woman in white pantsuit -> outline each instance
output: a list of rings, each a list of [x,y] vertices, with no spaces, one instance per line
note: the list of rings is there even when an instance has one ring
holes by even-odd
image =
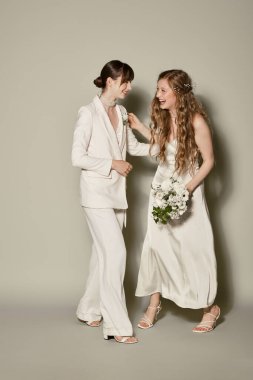
[[[126,177],[132,169],[131,164],[125,161],[127,151],[133,155],[145,156],[149,154],[149,144],[139,143],[133,134],[127,123],[127,113],[123,106],[116,105],[116,99],[124,99],[131,89],[131,82],[135,76],[131,66],[115,60],[107,63],[103,68],[99,77],[93,81],[97,87],[102,88],[101,96],[96,96],[91,103],[80,108],[73,139],[72,160],[73,165],[82,169],[80,182],[81,192],[81,201],[93,241],[89,272],[85,292],[77,308],[77,317],[92,327],[99,326],[103,317],[103,324],[104,338],[114,337],[117,342],[124,343],[136,343],[137,339],[133,335],[133,329],[127,313],[123,284],[126,260],[126,250],[122,233],[122,229],[126,218],[127,201],[126,196]]]
[[[214,250],[212,229],[206,204],[203,181],[213,167],[214,161],[211,134],[209,129],[205,112],[193,93],[191,80],[187,73],[181,70],[167,70],[159,75],[156,95],[153,100],[151,117],[153,124],[151,130],[145,127],[133,114],[129,114],[129,118],[132,128],[136,129],[151,141],[151,145],[155,142],[160,145],[159,164],[153,182],[154,186],[159,185],[174,173],[181,176],[183,182],[192,196],[190,210],[181,219],[165,224],[156,224],[152,216],[152,210],[154,201],[152,191],[150,197],[147,234],[144,242],[136,292],[137,296],[150,296],[150,304],[144,316],[139,322],[138,327],[145,329],[151,328],[161,308],[160,297],[170,299],[182,308],[204,309],[202,321],[192,331],[202,333],[212,331],[220,314],[219,306],[214,304],[217,289],[216,268],[216,262]]]

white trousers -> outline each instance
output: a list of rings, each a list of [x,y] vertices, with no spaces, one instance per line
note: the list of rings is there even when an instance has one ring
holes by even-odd
[[[77,310],[77,317],[82,320],[90,322],[96,320],[100,320],[103,316],[103,329],[104,335],[129,336],[133,336],[133,331],[131,323],[128,316],[125,300],[125,295],[123,285],[126,262],[126,250],[122,232],[125,215],[125,210],[101,209],[83,208],[86,216],[87,221],[93,241],[88,277],[85,292],[79,303]]]

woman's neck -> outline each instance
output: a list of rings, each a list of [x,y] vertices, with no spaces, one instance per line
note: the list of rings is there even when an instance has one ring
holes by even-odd
[[[106,111],[108,111],[110,107],[114,107],[116,104],[116,99],[113,95],[103,92],[100,96],[100,100],[104,107]]]
[[[168,137],[168,141],[174,141],[176,139],[177,133],[177,114],[175,109],[170,109],[169,111],[171,119],[170,128],[170,132]]]
[[[176,109],[169,109],[169,112],[172,119],[176,119],[177,115]]]

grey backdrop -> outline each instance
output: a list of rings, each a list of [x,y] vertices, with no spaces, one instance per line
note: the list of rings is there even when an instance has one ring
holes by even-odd
[[[165,69],[182,68],[191,75],[196,85],[196,92],[206,107],[211,118],[216,152],[216,167],[207,182],[207,195],[215,235],[220,284],[218,298],[224,307],[252,303],[252,195],[251,155],[252,149],[252,90],[253,86],[252,67],[253,2],[249,0],[190,0],[124,1],[120,0],[94,1],[68,0],[0,0],[1,80],[1,141],[0,158],[1,192],[0,203],[1,227],[1,256],[0,291],[3,304],[76,304],[84,289],[90,250],[90,236],[79,203],[79,170],[71,168],[70,158],[73,128],[78,108],[91,101],[97,91],[92,82],[105,62],[115,58],[126,61],[134,68],[136,77],[133,83],[133,91],[125,103],[129,111],[134,111],[143,119],[148,119],[148,107],[154,93],[158,74]],[[128,305],[133,308],[141,303],[134,295],[139,260],[146,227],[147,202],[150,184],[156,165],[151,160],[129,158],[135,167],[128,180],[129,211],[127,228],[125,232],[128,256],[126,283]]]

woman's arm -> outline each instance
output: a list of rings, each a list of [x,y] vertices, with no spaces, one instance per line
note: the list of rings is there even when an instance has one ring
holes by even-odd
[[[199,113],[194,117],[193,124],[195,135],[195,140],[201,154],[203,162],[200,168],[197,173],[186,185],[186,187],[191,194],[195,189],[207,176],[213,167],[214,165],[214,158],[212,140],[211,133],[208,125],[204,119]]]
[[[100,174],[105,176],[109,176],[111,170],[116,170],[120,175],[125,176],[132,170],[132,165],[124,160],[117,160],[105,158],[94,157],[88,156],[88,147],[92,132],[92,117],[90,112],[86,107],[81,107],[78,114],[78,118],[75,127],[72,149],[72,165],[81,169],[94,171]]]
[[[143,143],[139,142],[133,133],[133,132],[129,126],[127,126],[126,133],[127,145],[126,147],[127,151],[130,155],[137,156],[147,156],[149,153],[150,145],[146,143]]]
[[[151,130],[142,123],[140,121],[137,117],[137,116],[132,113],[128,113],[128,119],[131,129],[129,128],[128,126],[128,135],[134,136],[132,132],[131,128],[136,130],[143,135],[146,139],[150,141],[151,139]],[[132,137],[133,143],[135,138],[135,145],[139,144],[140,148],[141,146],[142,145],[148,147],[148,153],[152,156],[158,156],[160,149],[158,142],[157,144],[157,139],[155,135],[155,144],[152,145],[148,144],[139,143],[137,139],[134,137],[134,140]],[[145,154],[131,153],[131,149],[128,149],[128,152],[133,155],[143,155]],[[129,142],[128,144],[128,148],[130,146]],[[128,142],[131,140],[129,137]]]
[[[90,157],[88,154],[88,148],[92,132],[92,117],[90,111],[85,107],[81,107],[78,113],[78,118],[75,127],[73,141],[71,159],[72,157],[72,165],[81,169],[94,171],[102,175],[107,176],[109,175],[111,170],[112,164],[112,159],[104,158]]]

